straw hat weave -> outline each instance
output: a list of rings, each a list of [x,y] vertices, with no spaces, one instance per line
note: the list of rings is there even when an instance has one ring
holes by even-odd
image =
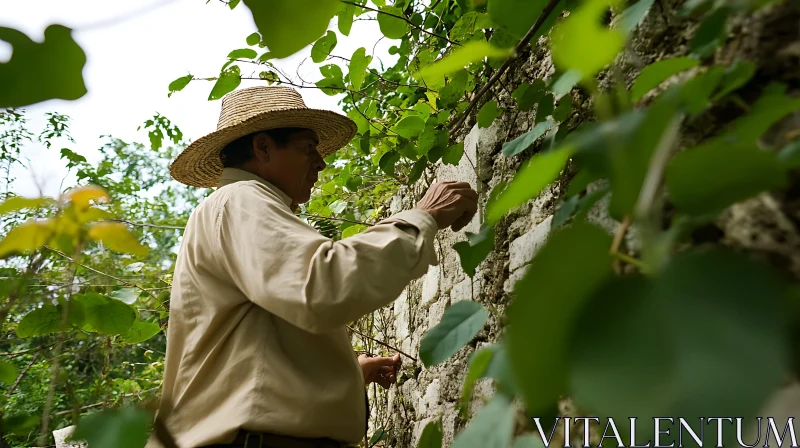
[[[197,187],[214,187],[218,185],[223,168],[220,153],[226,145],[241,137],[259,131],[288,127],[306,128],[315,131],[319,139],[318,151],[323,158],[346,145],[355,135],[358,126],[349,118],[331,111],[307,108],[300,94],[292,88],[283,86],[260,86],[237,90],[223,97],[220,116],[216,130],[190,144],[175,160],[170,167],[170,172],[173,178],[184,184]]]

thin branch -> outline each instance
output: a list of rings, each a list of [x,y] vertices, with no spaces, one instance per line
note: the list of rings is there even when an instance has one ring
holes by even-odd
[[[137,223],[129,221],[122,219],[115,219],[111,221],[124,223],[132,226],[143,227],[155,228],[162,229],[179,230],[183,230],[186,228],[182,226],[161,225],[146,223]]]
[[[24,354],[29,354],[27,353],[42,351],[50,348],[58,344],[58,342],[55,342],[44,346],[38,347],[16,352],[12,352],[0,353],[0,357],[7,357],[11,359],[15,358]],[[70,338],[65,341],[71,340]]]
[[[52,416],[56,416],[69,414],[75,411],[81,411],[103,406],[107,403],[103,402],[83,406],[77,409],[72,409],[55,413]],[[120,395],[118,398],[128,398],[135,397],[141,399],[141,395],[156,391],[160,389],[160,387],[155,387],[138,392]]]
[[[366,335],[357,330],[351,326],[347,325],[346,327],[357,334],[361,336],[371,340],[383,346],[399,353],[416,362],[418,359],[386,343]]]
[[[451,128],[451,134],[455,133],[476,106],[481,97],[490,89],[493,84],[497,82],[510,66],[537,32],[552,11],[561,0],[550,0],[539,17],[523,38],[516,46],[512,54],[482,87],[474,97],[459,119]]]
[[[6,391],[5,395],[10,396],[16,389],[25,375],[26,375],[29,370],[38,359],[41,352],[37,351],[31,360],[28,364],[20,373],[15,381],[10,388]]]
[[[397,15],[393,14],[366,6],[358,4],[354,2],[343,0],[339,0],[343,3],[359,7],[363,9],[397,18],[406,22],[413,27],[424,33],[429,35],[435,37],[442,39],[446,41],[452,45],[460,46],[460,44],[456,42],[451,40],[445,36],[438,35],[427,30],[420,26],[415,24],[404,16]]]

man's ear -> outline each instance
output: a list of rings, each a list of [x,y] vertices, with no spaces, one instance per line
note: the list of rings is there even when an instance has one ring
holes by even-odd
[[[270,159],[270,153],[275,149],[276,145],[275,141],[265,132],[257,132],[252,139],[252,148],[255,158],[261,162],[268,162]]]

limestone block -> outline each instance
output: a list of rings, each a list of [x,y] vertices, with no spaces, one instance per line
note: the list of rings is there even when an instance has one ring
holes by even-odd
[[[486,378],[476,381],[468,409],[469,415],[474,415],[496,392],[493,380]]]
[[[427,329],[433,328],[435,326],[439,324],[444,314],[447,307],[447,300],[439,300],[432,305],[428,310],[427,323]]]
[[[538,251],[545,243],[549,234],[552,220],[552,216],[550,216],[530,231],[511,242],[509,250],[510,267],[511,273],[530,262]]]
[[[419,399],[417,409],[417,415],[424,416],[432,415],[437,410],[440,396],[440,388],[439,379],[435,379],[428,385],[423,396]]]
[[[409,321],[409,307],[407,294],[404,292],[394,303],[395,327],[395,337],[397,341],[401,341],[407,338],[410,334]]]
[[[451,446],[455,435],[455,423],[457,415],[457,411],[454,403],[447,403],[444,407],[444,411],[442,416],[443,446]]]
[[[559,194],[559,187],[555,185],[545,189],[535,198],[533,200],[531,211],[531,219],[533,226],[541,223],[549,217],[554,211],[552,204],[554,200]]]
[[[431,266],[423,278],[422,283],[421,304],[424,306],[428,306],[438,299],[440,282],[440,266]]]
[[[73,432],[76,426],[69,426],[52,432],[55,442],[55,448],[87,448],[87,445],[84,443],[67,443],[66,440]]]
[[[474,280],[474,290],[477,297],[481,289],[479,280],[467,277],[463,280],[455,285],[454,285],[450,295],[451,299],[451,304],[454,303],[465,300],[473,300],[472,294],[473,292],[470,282]]]
[[[505,292],[509,294],[514,292],[514,285],[524,276],[528,269],[528,266],[524,266],[516,270],[511,273],[508,278],[504,283],[503,287]]]
[[[432,416],[419,421],[414,422],[413,426],[411,446],[414,447],[418,446],[421,435],[426,425],[430,422],[435,420]]]

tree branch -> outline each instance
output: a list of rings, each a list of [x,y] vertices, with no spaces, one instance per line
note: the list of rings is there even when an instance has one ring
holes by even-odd
[[[364,334],[352,327],[348,325],[345,326],[352,331],[361,336],[379,344],[383,346],[399,353],[416,362],[418,359],[386,343],[371,337]]]
[[[20,383],[23,378],[27,373],[28,371],[37,360],[41,352],[37,351],[31,360],[28,364],[20,373],[15,381],[10,388],[6,391],[5,396],[9,396],[13,393]]]
[[[345,0],[339,0],[343,3],[359,7],[363,9],[390,16],[404,21],[416,29],[428,35],[442,39],[446,41],[452,45],[460,46],[460,44],[456,42],[451,40],[445,36],[438,35],[427,30],[420,26],[415,24],[408,19],[404,16],[397,15],[386,12],[353,2]]]
[[[101,402],[80,407],[80,408],[57,412],[52,415],[56,416],[69,414],[75,411],[81,411],[103,406],[107,403]],[[147,389],[139,392],[120,395],[118,398],[128,398],[135,397],[141,399],[141,395],[156,391],[160,389],[160,387],[154,387],[156,388]]]
[[[127,224],[133,226],[155,228],[162,229],[179,230],[183,230],[186,228],[182,226],[163,225],[159,225],[146,223],[137,223],[129,221],[122,219],[114,219],[113,222],[119,222]]]
[[[364,225],[368,226],[372,226],[374,225],[365,222],[343,218],[325,217],[320,215],[305,213],[299,213],[300,216],[304,216],[321,219],[322,220],[330,220],[334,221],[347,222],[351,223]]]
[[[537,32],[552,11],[561,0],[550,0],[539,17],[523,38],[516,46],[512,54],[482,87],[474,97],[462,115],[451,128],[450,133],[454,134],[463,123],[477,104],[480,99],[501,77],[508,69],[512,63]]]

